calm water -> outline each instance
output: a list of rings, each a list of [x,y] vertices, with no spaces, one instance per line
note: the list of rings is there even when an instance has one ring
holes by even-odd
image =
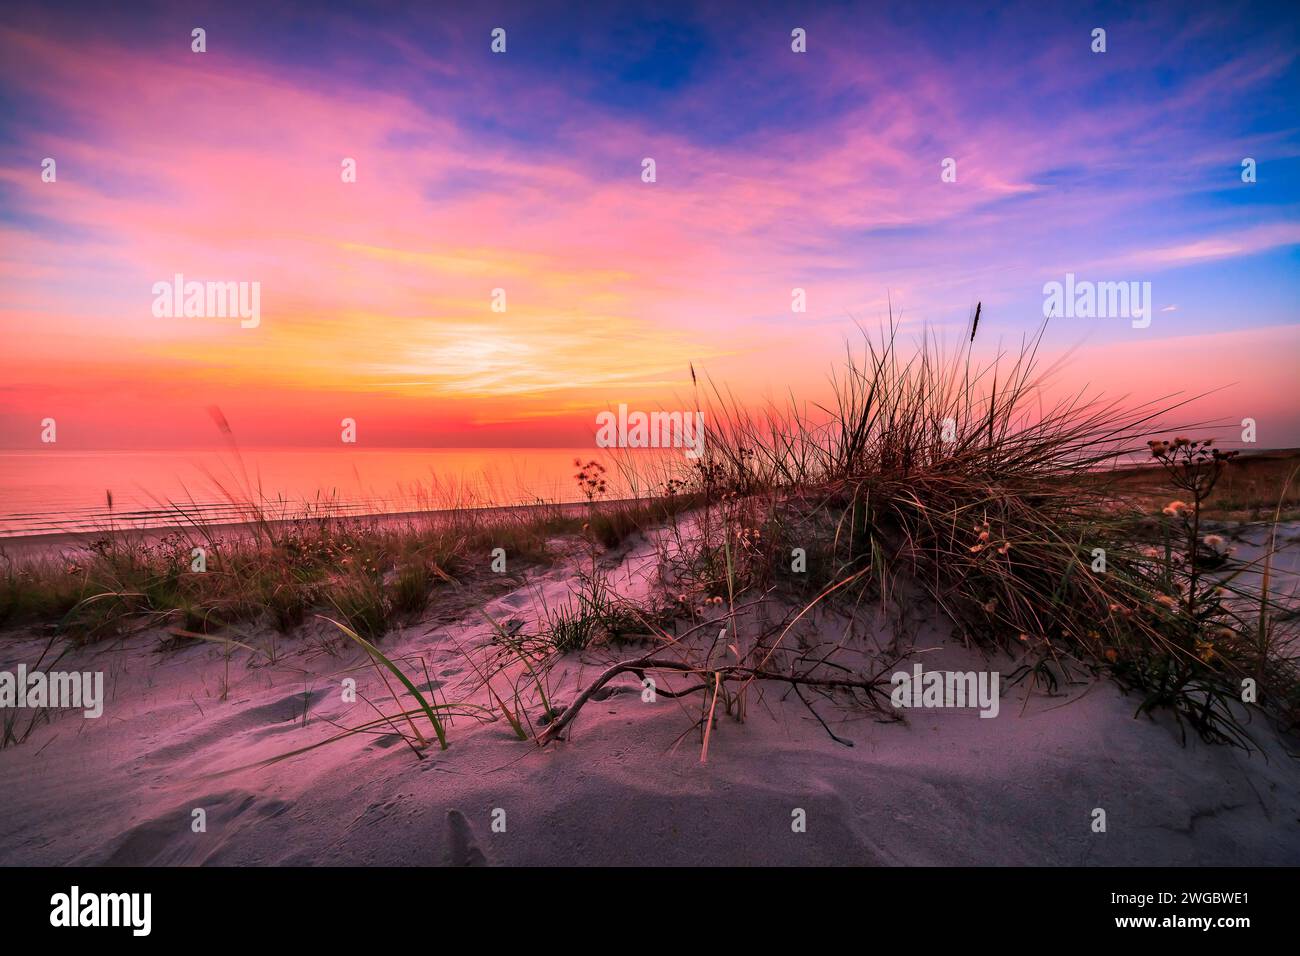
[[[608,452],[585,449],[243,449],[238,455],[226,450],[136,451],[0,451],[0,537],[116,527],[157,527],[182,523],[181,513],[213,521],[247,519],[247,500],[258,500],[273,517],[289,517],[311,511],[338,514],[381,514],[452,506],[472,507],[581,499],[574,477],[574,459],[601,461],[608,470],[609,498],[644,492],[646,483],[663,479],[664,469],[681,467],[681,456],[671,459],[661,452]],[[626,478],[629,463],[640,478]]]

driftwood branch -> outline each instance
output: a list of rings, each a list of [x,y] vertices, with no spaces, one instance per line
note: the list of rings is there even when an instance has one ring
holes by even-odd
[[[558,736],[592,697],[611,680],[624,673],[632,673],[642,680],[646,671],[672,671],[710,676],[710,680],[676,692],[656,690],[656,694],[674,698],[708,690],[728,681],[772,681],[789,684],[797,690],[802,687],[866,691],[869,696],[880,692],[889,682],[881,675],[866,679],[831,677],[818,677],[807,674],[780,673],[760,668],[738,665],[707,667],[675,660],[647,656],[613,664],[603,672],[570,703],[537,737],[538,744],[544,744]],[[848,743],[836,736],[814,711],[814,715],[834,740],[842,743]]]

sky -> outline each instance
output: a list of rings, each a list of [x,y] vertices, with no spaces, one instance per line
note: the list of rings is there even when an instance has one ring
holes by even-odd
[[[360,444],[378,447],[567,446],[591,442],[596,412],[624,403],[644,410],[692,406],[691,369],[745,401],[822,398],[845,343],[895,317],[905,338],[931,334],[955,348],[981,302],[976,358],[1014,351],[1044,323],[1044,284],[1076,280],[1151,283],[1147,325],[1124,316],[1053,316],[1041,349],[1062,395],[1082,389],[1135,401],[1212,392],[1186,409],[1187,420],[1256,421],[1260,446],[1300,446],[1296,377],[1300,348],[1300,16],[1293,5],[1130,4],[487,4],[444,10],[433,4],[11,4],[0,14],[0,448],[41,448],[42,420],[55,418],[60,447],[203,447],[219,440],[208,407],[218,406],[243,444],[329,446],[352,417]],[[259,323],[247,329],[236,317],[158,315],[155,282],[258,282]],[[806,31],[806,53],[792,50],[793,29]],[[807,311],[793,312],[793,289],[804,289]],[[505,30],[505,52],[491,50],[493,29]],[[194,28],[205,30],[205,52],[192,50]],[[1105,29],[1106,52],[1093,52],[1095,29]]]

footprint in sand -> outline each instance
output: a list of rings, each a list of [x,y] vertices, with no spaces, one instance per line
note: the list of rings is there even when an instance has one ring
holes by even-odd
[[[448,844],[447,863],[452,866],[487,866],[488,862],[477,842],[471,824],[461,811],[452,809],[447,812],[446,820],[448,835]]]

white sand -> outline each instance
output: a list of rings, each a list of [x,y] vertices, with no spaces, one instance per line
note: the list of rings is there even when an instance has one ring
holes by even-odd
[[[342,702],[340,678],[355,676],[360,693],[391,710],[395,706],[358,649],[330,656],[313,637],[331,634],[330,626],[314,622],[300,635],[276,641],[281,658],[271,665],[240,650],[232,657],[230,700],[220,700],[224,652],[207,643],[159,653],[157,632],[67,655],[57,669],[103,669],[110,695],[101,720],[65,711],[19,746],[0,751],[0,864],[645,864],[1300,864],[1300,765],[1261,719],[1251,726],[1264,754],[1202,744],[1190,730],[1186,748],[1170,717],[1133,719],[1137,702],[1106,682],[1074,687],[1056,699],[1005,686],[999,717],[985,720],[970,711],[921,711],[892,724],[818,702],[818,711],[853,748],[835,744],[796,698],[769,686],[744,723],[720,719],[703,765],[697,731],[679,739],[698,714],[699,700],[643,702],[633,676],[583,710],[568,739],[541,749],[515,739],[504,719],[482,725],[462,718],[450,730],[451,748],[419,760],[397,736],[354,737],[273,766],[208,777],[310,743],[374,716],[367,704]],[[382,649],[394,657],[425,660],[450,700],[458,682],[472,675],[449,636],[464,645],[482,641],[488,626],[475,618],[451,627],[414,626],[387,636]],[[573,566],[563,563],[488,605],[493,619],[534,618],[540,601],[553,605],[566,594]],[[921,628],[915,646],[926,668],[1013,670],[1011,660],[987,661],[956,643],[938,623]],[[617,580],[621,591],[643,594],[657,586],[645,544],[626,555]],[[587,664],[574,657],[553,673],[556,700],[565,702],[602,667],[594,654]],[[35,662],[44,641],[20,634],[0,639],[0,670]],[[206,810],[207,832],[191,832],[193,809]],[[1106,811],[1107,833],[1092,832],[1093,808]],[[791,832],[794,809],[806,810],[807,832]],[[497,808],[505,811],[505,833],[491,829]],[[807,631],[840,626],[826,618]]]

